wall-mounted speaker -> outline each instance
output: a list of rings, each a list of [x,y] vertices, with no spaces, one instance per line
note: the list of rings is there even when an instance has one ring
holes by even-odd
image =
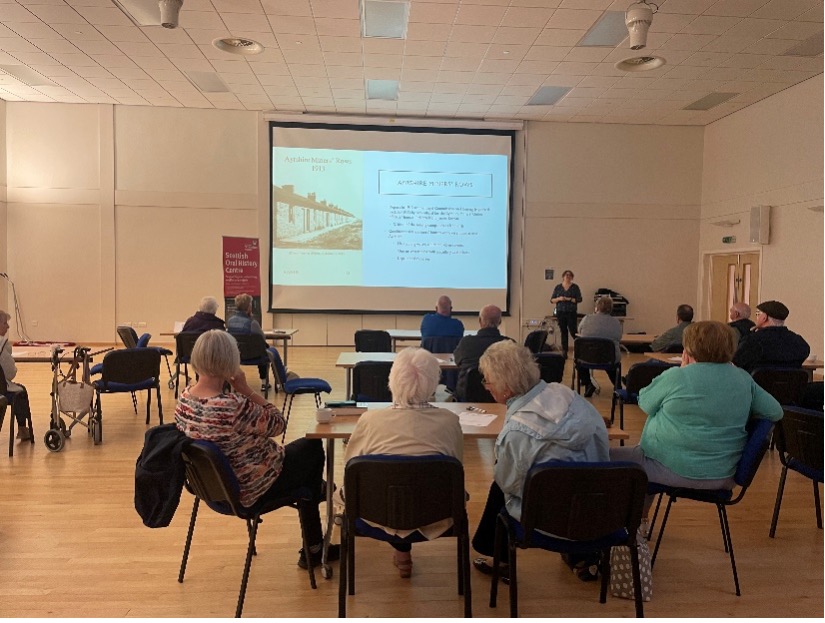
[[[751,208],[750,217],[750,234],[749,239],[751,243],[768,244],[770,235],[770,206],[765,205],[761,206],[755,206]]]

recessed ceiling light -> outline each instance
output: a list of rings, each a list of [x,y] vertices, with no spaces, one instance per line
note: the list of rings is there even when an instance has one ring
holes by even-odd
[[[630,58],[617,62],[614,66],[618,69],[628,72],[641,72],[653,70],[663,66],[666,62],[665,58],[654,56],[640,56]]]
[[[509,50],[505,50],[501,53],[504,55],[509,55],[510,53],[510,51]]]
[[[241,55],[251,55],[260,54],[264,49],[263,45],[253,40],[249,39],[232,37],[214,39],[212,43],[214,47],[225,52]]]
[[[395,80],[368,80],[366,82],[367,99],[372,100],[379,100],[396,101],[398,98],[399,81]]]
[[[603,15],[585,34],[577,44],[577,47],[615,47],[628,37],[628,31],[625,22],[625,13],[622,11],[607,11]]]
[[[571,87],[546,86],[538,89],[536,92],[527,103],[527,105],[554,105],[571,90]]]
[[[405,39],[410,7],[408,0],[362,0],[361,5],[361,27],[363,37],[390,38]]]
[[[682,110],[698,110],[705,111],[710,109],[740,94],[738,93],[730,93],[714,92],[684,107]]]

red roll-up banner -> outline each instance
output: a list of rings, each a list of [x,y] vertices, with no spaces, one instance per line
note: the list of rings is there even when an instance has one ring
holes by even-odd
[[[258,238],[250,238],[223,236],[223,264],[224,292],[227,320],[234,312],[234,297],[243,293],[249,294],[253,299],[253,316],[261,323],[260,248]]]

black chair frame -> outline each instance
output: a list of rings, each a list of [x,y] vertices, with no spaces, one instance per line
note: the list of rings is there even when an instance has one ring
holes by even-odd
[[[735,480],[740,489],[734,498],[732,490],[705,490],[675,487],[652,483],[648,487],[648,494],[658,494],[658,500],[649,531],[648,538],[652,535],[660,508],[663,496],[668,495],[668,502],[651,560],[651,569],[655,563],[667,523],[671,507],[679,498],[714,504],[717,508],[723,540],[724,551],[729,554],[734,581],[736,595],[741,596],[730,528],[726,508],[740,502],[751,484],[768,447],[773,424],[766,420],[755,420],[748,423],[749,437],[737,469]]]
[[[483,378],[480,371],[477,366],[469,366],[466,371],[466,392],[464,396],[459,396],[460,400],[466,402],[496,402],[483,383]]]
[[[563,379],[564,371],[566,360],[564,356],[559,353],[551,352],[541,352],[534,355],[535,359],[539,365],[541,379],[548,383],[556,382],[561,383]]]
[[[390,335],[387,331],[383,330],[362,329],[356,331],[354,335],[355,348],[356,352],[392,352],[392,340]]]
[[[180,332],[175,337],[176,345],[175,368],[175,398],[179,398],[179,383],[181,366],[183,366],[185,381],[185,387],[189,385],[188,365],[191,360],[191,356],[195,343],[202,333],[195,332]]]
[[[823,440],[825,430],[822,412],[790,407],[784,407],[784,417],[776,425],[774,436],[782,467],[771,525],[769,533],[770,538],[775,538],[776,530],[788,469],[795,471],[812,480],[814,499],[816,524],[818,529],[823,529],[822,520],[819,483],[823,482],[823,467],[825,451]]]
[[[626,545],[630,550],[637,617],[643,617],[643,603],[637,543],[637,532],[641,522],[648,477],[639,465],[626,462],[604,463],[580,463],[552,461],[533,466],[525,480],[522,499],[521,522],[516,522],[503,507],[497,518],[490,600],[490,607],[496,606],[501,554],[507,550],[509,567],[510,617],[518,617],[517,549],[536,547],[553,551],[575,553],[601,550],[600,570],[602,577],[599,601],[605,604],[610,574],[610,550],[613,545]],[[554,536],[548,539],[535,531]]]
[[[265,377],[261,379],[264,385],[263,395],[267,400],[270,386],[269,379],[269,370],[271,365],[271,361],[267,351],[268,345],[264,337],[259,334],[232,334],[236,340],[240,353],[241,365],[248,365],[263,366],[266,371]]]
[[[163,410],[160,392],[160,354],[157,350],[149,348],[111,350],[104,356],[100,379],[93,383],[96,395],[94,416],[90,422],[89,432],[92,436],[96,445],[102,442],[102,412],[101,395],[107,393],[120,393],[131,391],[133,407],[137,408],[136,390],[127,390],[109,386],[110,383],[128,385],[147,384],[146,424],[150,424],[151,395],[152,389],[156,390],[159,423],[163,425]]]
[[[604,370],[611,377],[614,387],[620,387],[621,381],[621,360],[616,361],[615,343],[611,340],[605,338],[585,337],[577,337],[574,342],[574,366],[571,381],[571,388],[581,393],[582,380],[578,372],[579,367],[585,368],[591,372],[595,370]]]
[[[303,546],[308,562],[308,572],[311,588],[317,588],[303,521],[303,509],[305,505],[312,504],[310,491],[301,488],[291,496],[271,501],[267,504],[256,504],[250,508],[243,507],[239,500],[239,485],[226,457],[214,443],[198,440],[189,443],[182,453],[186,474],[186,487],[195,497],[178,578],[179,583],[183,583],[200,503],[201,499],[211,508],[220,514],[233,515],[245,521],[249,538],[245,562],[235,615],[238,619],[242,614],[253,555],[257,555],[256,546],[257,531],[263,514],[285,507],[298,509],[301,526]]]
[[[457,538],[457,560],[458,594],[464,596],[464,615],[471,618],[472,614],[468,520],[465,507],[464,472],[461,462],[454,458],[442,455],[416,456],[365,455],[351,459],[347,464],[344,476],[344,492],[346,505],[342,519],[341,560],[339,571],[339,617],[346,617],[346,595],[355,595],[355,537],[360,535],[356,523],[358,519],[401,530],[412,530],[450,517],[454,525],[439,538],[449,536]],[[388,535],[381,540],[404,543],[414,541]]]
[[[524,344],[533,354],[538,354],[544,351],[546,341],[549,334],[549,330],[533,330],[526,336]]]
[[[392,402],[392,396],[388,384],[390,371],[392,366],[392,362],[383,362],[365,361],[357,363],[351,370],[352,380],[352,393],[351,400],[370,402]]]
[[[13,457],[14,452],[15,430],[16,421],[15,412],[15,404],[22,391],[9,391],[8,387],[8,383],[2,368],[0,368],[0,432],[3,425],[7,408],[9,406],[9,456]],[[27,426],[30,436],[30,444],[34,445],[34,434],[31,416],[30,413],[27,418]],[[7,401],[10,396],[11,402]]]

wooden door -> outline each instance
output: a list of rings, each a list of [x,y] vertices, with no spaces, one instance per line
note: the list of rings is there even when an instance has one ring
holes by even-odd
[[[710,305],[711,319],[725,322],[729,322],[729,309],[734,302],[747,302],[753,309],[759,301],[759,252],[714,255],[711,259]]]

